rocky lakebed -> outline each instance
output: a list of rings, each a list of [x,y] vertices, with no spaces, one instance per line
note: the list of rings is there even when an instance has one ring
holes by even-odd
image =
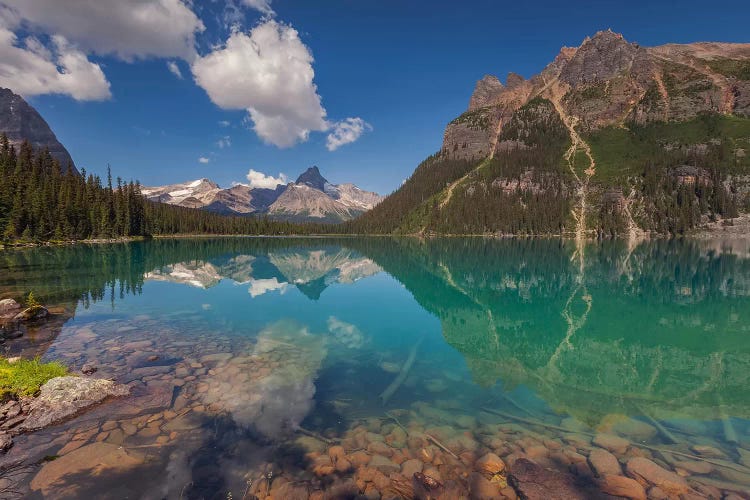
[[[666,429],[660,425],[622,415],[610,415],[596,430],[570,416],[543,414],[517,406],[507,400],[478,408],[468,392],[444,393],[451,378],[427,380],[426,392],[439,395],[434,401],[416,400],[407,405],[359,404],[351,398],[338,398],[322,406],[338,408],[346,418],[329,419],[323,410],[308,416],[313,406],[314,380],[329,347],[294,321],[282,321],[268,326],[252,339],[202,331],[200,337],[184,335],[198,320],[187,315],[165,320],[143,315],[129,321],[115,320],[66,327],[45,355],[92,374],[54,379],[45,385],[40,396],[26,402],[9,402],[0,408],[0,428],[14,435],[15,444],[0,457],[0,488],[8,497],[53,498],[242,498],[246,499],[361,498],[482,498],[572,499],[577,498],[733,499],[750,498],[750,442],[736,442],[732,447],[708,437],[701,426]],[[381,377],[397,378],[404,368],[395,360],[380,362]],[[339,327],[339,340],[347,345],[358,342],[359,331]],[[79,412],[78,401],[100,403]],[[76,395],[72,400],[61,401],[55,394]],[[405,380],[406,387],[422,382],[412,379]],[[682,440],[669,442],[678,432]]]

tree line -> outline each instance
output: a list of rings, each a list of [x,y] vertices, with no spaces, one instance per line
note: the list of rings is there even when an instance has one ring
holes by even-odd
[[[3,133],[0,137],[0,235],[5,243],[121,238],[179,234],[239,234],[258,235],[309,234],[323,232],[326,226],[310,224],[297,224],[256,217],[225,216],[200,210],[173,206],[149,201],[142,195],[138,181],[125,181],[120,178],[113,179],[109,167],[106,180],[83,169],[79,175],[70,164],[64,166],[45,149],[34,149],[30,143],[24,142],[16,149]]]

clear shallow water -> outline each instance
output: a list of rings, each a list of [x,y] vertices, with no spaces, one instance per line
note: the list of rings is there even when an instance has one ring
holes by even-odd
[[[596,478],[578,460],[595,447],[591,437],[603,433],[624,437],[631,445],[614,453],[622,463],[639,454],[687,477],[695,491],[744,492],[750,488],[750,327],[750,253],[745,242],[658,241],[629,246],[619,241],[576,248],[573,243],[553,240],[411,239],[256,239],[228,238],[33,249],[0,253],[0,291],[7,296],[32,291],[60,313],[45,328],[31,329],[23,339],[0,346],[7,354],[42,355],[44,359],[60,359],[78,369],[87,361],[100,367],[98,374],[132,385],[132,397],[109,403],[62,425],[19,439],[2,463],[32,464],[52,454],[61,457],[46,464],[21,468],[17,474],[20,494],[51,497],[188,498],[264,497],[271,491],[280,498],[356,490],[391,497],[418,495],[403,464],[407,461],[445,483],[447,498],[474,491],[475,460],[491,450],[508,463],[525,456],[596,485]],[[386,479],[371,478],[354,455],[358,451],[390,460],[379,469]],[[326,460],[332,446],[342,444],[350,469]],[[487,478],[500,496],[505,477]],[[700,454],[715,463],[690,466]]]

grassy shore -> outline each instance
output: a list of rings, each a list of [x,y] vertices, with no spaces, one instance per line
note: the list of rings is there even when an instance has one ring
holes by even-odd
[[[15,398],[32,396],[39,392],[41,386],[49,380],[56,377],[66,375],[69,371],[65,366],[57,362],[42,363],[38,359],[30,360],[18,360],[12,363],[4,358],[0,358],[0,402]]]

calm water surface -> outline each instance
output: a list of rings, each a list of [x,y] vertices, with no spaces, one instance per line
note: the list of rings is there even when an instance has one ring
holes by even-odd
[[[0,252],[0,294],[14,297],[32,291],[58,313],[48,324],[0,346],[6,355],[42,356],[44,360],[61,360],[76,369],[93,362],[101,375],[131,385],[132,396],[103,405],[67,423],[18,439],[1,464],[12,464],[18,496],[57,498],[259,498],[287,498],[367,492],[371,498],[419,495],[403,478],[416,469],[437,477],[456,495],[469,492],[474,459],[492,450],[509,463],[525,455],[547,466],[591,476],[574,456],[586,455],[596,434],[618,435],[631,444],[615,453],[621,461],[640,454],[688,478],[692,487],[705,486],[726,495],[750,490],[750,356],[750,253],[745,242],[660,241],[633,245],[615,241],[577,249],[573,243],[553,240],[411,239],[266,239],[226,238],[34,249]],[[383,455],[383,480],[363,477],[363,456]],[[347,457],[325,458],[340,443]],[[690,468],[693,455],[713,460]],[[505,485],[501,476],[491,478],[499,493]]]

